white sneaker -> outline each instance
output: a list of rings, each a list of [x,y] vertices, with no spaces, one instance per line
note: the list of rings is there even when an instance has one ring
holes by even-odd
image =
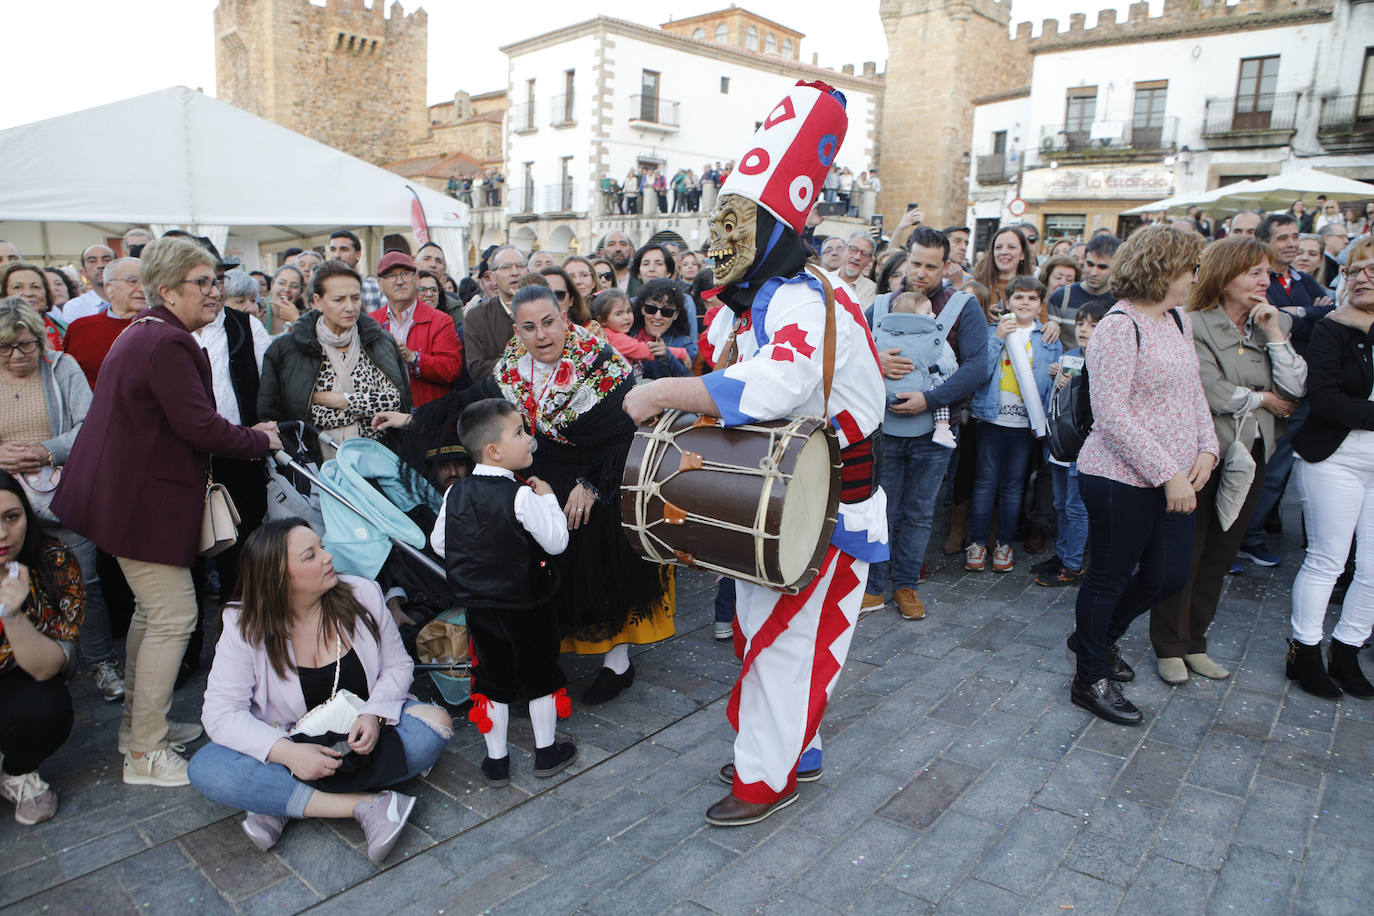
[[[22,825],[32,825],[51,819],[58,808],[58,799],[56,794],[45,781],[35,771],[17,776],[0,773],[0,796],[15,804],[15,820]]]
[[[188,762],[175,751],[167,746],[159,750],[151,752],[140,758],[133,757],[131,753],[125,755],[123,769],[123,783],[131,785],[149,785],[167,787],[176,787],[189,785],[187,770]]]
[[[179,753],[184,752],[186,745],[200,737],[203,733],[203,729],[199,723],[185,723],[168,720],[167,745]],[[121,725],[118,732],[117,743],[118,752],[122,754],[128,754],[130,750],[130,731]]]
[[[716,621],[713,625],[713,637],[717,640],[727,640],[733,638],[733,628],[731,622],[724,622]]]
[[[122,700],[125,695],[125,685],[115,660],[109,659],[92,666],[91,673],[96,687],[106,701],[111,702]]]

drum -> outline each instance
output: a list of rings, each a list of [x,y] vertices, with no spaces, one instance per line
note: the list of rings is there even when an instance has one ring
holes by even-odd
[[[626,462],[621,493],[622,520],[634,548],[647,559],[659,563],[688,565],[795,595],[817,575],[836,522],[840,492],[840,450],[829,424],[814,418],[771,421],[726,428],[717,419],[674,411],[665,412],[653,426],[638,429]]]

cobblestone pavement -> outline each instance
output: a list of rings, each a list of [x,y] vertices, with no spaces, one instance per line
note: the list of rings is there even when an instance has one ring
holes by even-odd
[[[482,741],[470,725],[460,728],[431,777],[409,788],[420,799],[404,836],[382,871],[368,863],[354,822],[294,822],[272,854],[258,853],[239,830],[239,815],[185,790],[124,787],[114,744],[117,710],[79,684],[77,733],[44,771],[63,799],[57,818],[36,828],[20,828],[0,809],[0,903],[15,912],[288,913],[314,906],[326,912],[505,913],[922,913],[1372,913],[1374,904],[1374,703],[1318,701],[1289,686],[1282,665],[1290,580],[1300,559],[1289,534],[1281,567],[1232,577],[1210,638],[1211,654],[1236,672],[1231,679],[1170,688],[1156,677],[1142,619],[1122,645],[1140,675],[1126,692],[1147,714],[1143,728],[1100,723],[1067,702],[1070,666],[1063,647],[1076,591],[1034,587],[1023,556],[1012,574],[964,574],[958,557],[940,562],[922,593],[931,609],[926,621],[906,622],[890,609],[863,619],[825,723],[825,776],[801,789],[800,801],[757,826],[724,830],[704,825],[703,811],[726,792],[714,774],[731,753],[723,706],[736,669],[728,644],[710,638],[712,582],[697,574],[680,577],[678,636],[635,654],[636,682],[623,697],[599,709],[579,708],[559,726],[581,744],[579,764],[552,780],[533,779],[528,719],[512,721],[513,783],[495,791],[481,784]],[[594,660],[571,662],[575,698],[594,674]],[[196,688],[178,692],[174,718],[198,714]]]

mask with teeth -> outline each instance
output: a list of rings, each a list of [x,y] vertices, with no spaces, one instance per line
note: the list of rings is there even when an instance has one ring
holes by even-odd
[[[720,197],[709,218],[709,255],[712,260],[715,285],[720,287],[729,286],[742,281],[748,274],[756,258],[758,206],[754,201],[736,194],[725,194]]]

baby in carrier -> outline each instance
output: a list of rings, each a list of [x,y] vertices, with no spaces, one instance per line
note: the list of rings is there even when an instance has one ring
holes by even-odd
[[[903,292],[892,299],[889,311],[874,322],[873,335],[879,352],[892,348],[900,349],[900,355],[912,361],[916,368],[901,379],[885,379],[888,408],[897,402],[899,393],[916,391],[925,392],[937,387],[958,368],[957,357],[946,340],[946,335],[937,324],[929,298],[919,292]],[[934,428],[931,439],[937,444],[952,449],[957,445],[950,426],[950,411],[946,406],[933,411]],[[884,423],[886,427],[897,415],[888,411]]]

